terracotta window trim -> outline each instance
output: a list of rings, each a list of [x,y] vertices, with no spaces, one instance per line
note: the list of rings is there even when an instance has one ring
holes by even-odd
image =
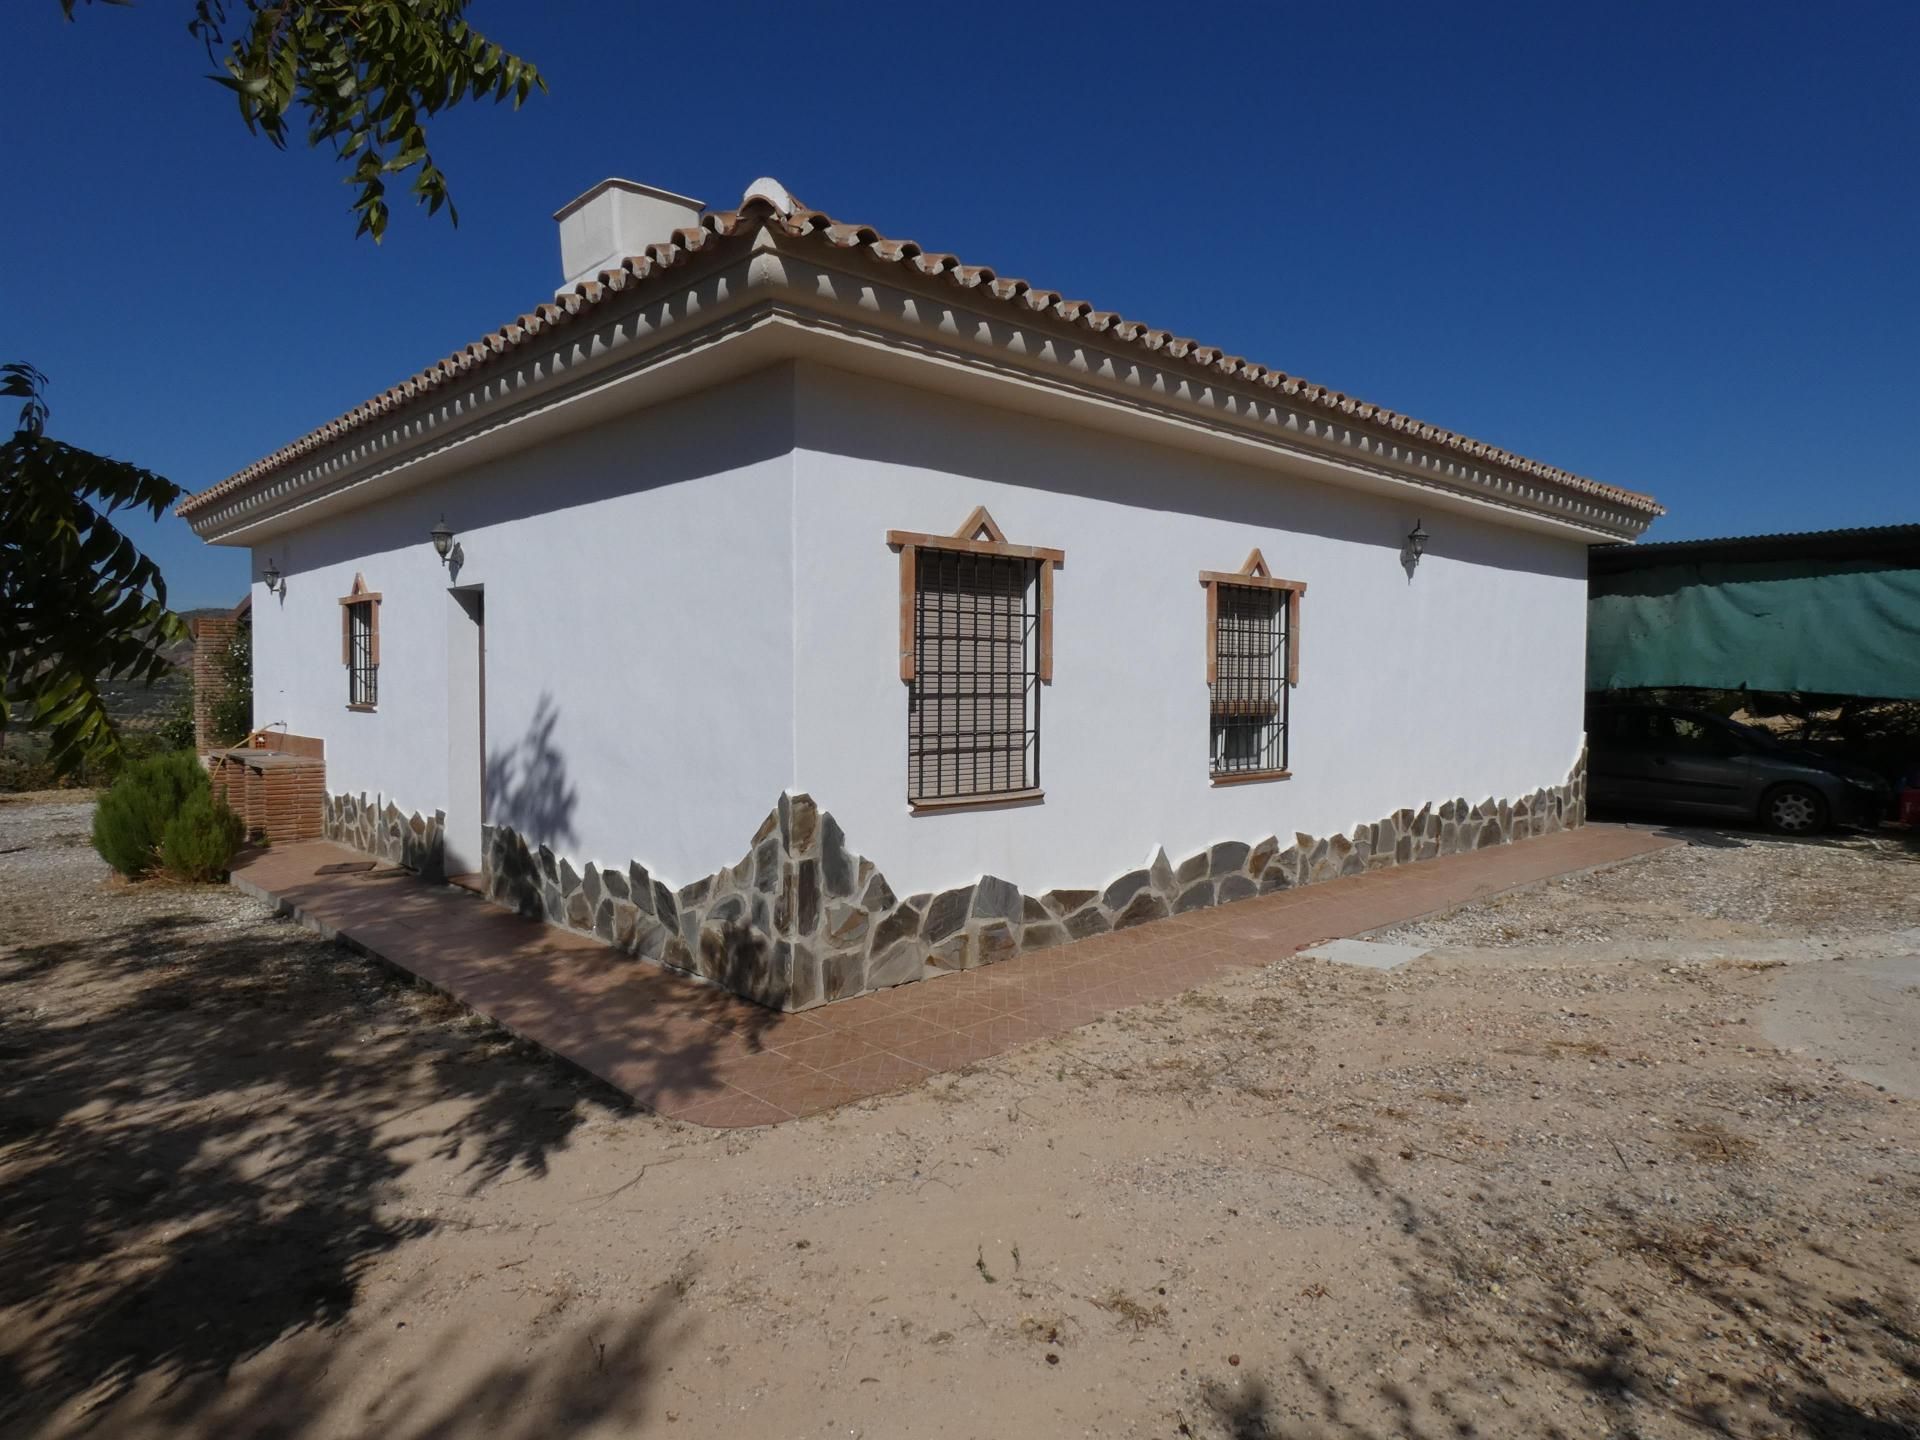
[[[1299,682],[1300,620],[1301,600],[1308,588],[1306,582],[1274,577],[1257,547],[1251,551],[1243,568],[1236,572],[1203,571],[1199,573],[1199,582],[1207,591],[1206,636],[1207,682],[1210,686],[1218,680],[1218,587],[1224,585],[1286,592],[1288,640],[1286,684],[1296,686]]]
[[[348,668],[350,710],[369,712],[377,708],[377,676],[380,663],[380,622],[382,595],[369,589],[362,574],[356,573],[350,593],[339,598],[341,614],[342,664]],[[367,681],[376,698],[373,702],[354,699],[359,683],[354,654],[354,617],[356,608],[366,606],[366,670],[370,672]]]
[[[910,812],[916,814],[944,813],[960,810],[1021,807],[1038,803],[1044,800],[1044,788],[1037,788],[952,797],[909,799]]]
[[[899,679],[910,682],[916,678],[913,615],[916,580],[916,550],[933,549],[1036,562],[1038,570],[1038,606],[1037,669],[1040,682],[1050,684],[1053,677],[1053,571],[1065,563],[1064,551],[1055,548],[1009,544],[985,507],[980,505],[951,536],[889,529],[886,543],[900,552],[900,612]]]
[[[1293,777],[1290,768],[1262,771],[1229,773],[1217,772],[1210,773],[1210,784],[1215,787],[1283,781]]]
[[[1060,549],[1010,543],[985,507],[977,506],[951,535],[890,529],[885,541],[899,553],[898,674],[908,688],[907,801],[913,814],[1038,803],[1043,797],[1038,761],[1042,687],[1053,680],[1053,572],[1066,558]]]
[[[1305,582],[1275,576],[1257,546],[1237,572],[1201,571],[1198,579],[1205,592],[1206,680],[1209,691],[1209,780],[1215,786],[1270,782],[1291,778],[1288,757],[1291,691],[1298,685],[1301,600],[1307,588]],[[1268,613],[1272,620],[1253,620],[1254,625],[1284,625],[1272,642],[1284,647],[1284,672],[1274,676],[1263,664],[1249,673],[1245,627],[1252,613]],[[1231,746],[1236,733],[1244,741],[1250,734],[1258,739],[1267,768],[1244,770],[1223,767],[1223,746]],[[1227,623],[1234,632],[1233,671],[1222,695],[1222,624]],[[1240,597],[1223,616],[1222,590],[1235,591]],[[1248,691],[1249,680],[1260,680],[1271,686],[1271,693]],[[1253,598],[1262,595],[1274,597],[1270,602]]]
[[[887,532],[887,543],[895,548],[907,546],[933,548],[1000,557],[1046,561],[1055,565],[1064,564],[1064,552],[1058,549],[973,539],[962,535],[942,536],[928,533],[891,530]],[[982,509],[975,514],[985,514]]]

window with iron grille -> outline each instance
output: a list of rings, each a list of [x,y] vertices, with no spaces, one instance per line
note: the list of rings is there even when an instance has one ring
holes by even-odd
[[[1283,589],[1217,583],[1213,609],[1213,656],[1210,705],[1210,765],[1215,777],[1285,772],[1288,768],[1288,715],[1290,695],[1290,593]]]
[[[908,789],[913,803],[1018,793],[1038,789],[1041,679],[1041,559],[921,547],[914,556],[911,604],[913,673],[909,682]]]
[[[375,602],[367,601],[347,604],[349,691],[349,705],[372,707],[377,704],[378,657],[375,627]]]

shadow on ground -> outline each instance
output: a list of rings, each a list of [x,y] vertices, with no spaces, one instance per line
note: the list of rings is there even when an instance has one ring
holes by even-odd
[[[1892,825],[1870,829],[1842,827],[1811,835],[1784,835],[1756,826],[1691,824],[1649,813],[1624,811],[1607,807],[1595,807],[1590,817],[1597,821],[1635,826],[1694,845],[1718,849],[1741,850],[1757,843],[1849,851],[1868,858],[1897,863],[1920,863],[1920,830]]]
[[[1920,1440],[1920,1338],[1914,1292],[1920,1285],[1920,1254],[1889,1255],[1872,1270],[1843,1258],[1817,1238],[1785,1239],[1666,1211],[1655,1192],[1644,1205],[1620,1193],[1579,1206],[1578,1233],[1602,1259],[1567,1265],[1563,1237],[1548,1237],[1529,1221],[1526,1208],[1484,1186],[1458,1216],[1437,1211],[1389,1184],[1374,1158],[1351,1163],[1354,1181],[1390,1216],[1399,1237],[1390,1254],[1413,1311],[1462,1381],[1417,1389],[1388,1379],[1343,1388],[1298,1350],[1277,1374],[1203,1384],[1199,1397],[1215,1429],[1236,1440],[1462,1440],[1484,1432],[1537,1435],[1543,1440],[1685,1434],[1740,1440],[1791,1433],[1836,1440]],[[1545,1374],[1580,1419],[1563,1424],[1514,1406],[1512,1395],[1538,1394]],[[1876,1393],[1863,1394],[1862,1369],[1892,1380]]]
[[[428,996],[424,1023],[393,1024],[403,988],[287,923],[224,927],[182,910],[96,937],[0,953],[0,1395],[0,1429],[30,1431],[60,1411],[101,1410],[138,1382],[167,1381],[161,1410],[185,1415],[217,1393],[237,1363],[296,1333],[339,1325],[355,1304],[370,1265],[439,1222],[399,1213],[396,1184],[424,1149],[473,1188],[516,1168],[538,1172],[592,1111],[621,1102]],[[580,1405],[633,1406],[660,1317],[649,1308],[610,1333],[582,1339],[583,1354],[619,1355],[621,1385],[577,1386]],[[300,1436],[324,1369],[304,1377],[279,1371],[253,1434]],[[469,1403],[495,1408],[538,1379],[533,1363],[485,1375]],[[391,1417],[385,1433],[453,1434],[424,1416]],[[534,1435],[503,1418],[488,1435]],[[475,1413],[456,1402],[444,1414]]]

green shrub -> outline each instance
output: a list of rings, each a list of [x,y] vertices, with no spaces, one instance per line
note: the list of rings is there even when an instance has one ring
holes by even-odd
[[[11,793],[46,790],[60,787],[61,778],[46,758],[27,758],[0,753],[0,793]]]
[[[89,756],[74,777],[81,786],[102,790],[114,783],[124,771],[137,762],[167,754],[178,748],[164,743],[157,733],[150,731],[123,731],[116,747]]]
[[[191,752],[173,752],[136,761],[125,767],[97,805],[93,825],[93,843],[98,853],[111,867],[132,879],[145,874],[161,861],[160,851],[168,824],[182,811],[191,796],[211,797],[208,775]]]
[[[164,828],[160,853],[165,868],[176,877],[191,881],[211,881],[225,878],[232,858],[243,840],[243,823],[223,799],[216,799],[204,788],[190,796]]]
[[[197,748],[197,739],[194,712],[194,691],[190,672],[186,677],[181,693],[165,713],[153,733],[160,744],[167,749],[193,750]]]
[[[253,728],[252,695],[251,620],[237,626],[227,647],[220,657],[218,668],[220,689],[213,702],[209,719],[214,741],[219,744],[239,744]]]

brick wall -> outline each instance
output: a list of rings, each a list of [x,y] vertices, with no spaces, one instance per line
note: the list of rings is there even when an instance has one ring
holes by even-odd
[[[223,697],[225,686],[221,670],[222,660],[241,620],[232,615],[200,616],[194,622],[192,669],[194,692],[195,749],[205,755],[219,743],[212,726],[213,706]]]
[[[245,825],[247,835],[277,843],[322,838],[325,794],[325,763],[318,758],[263,751],[221,751],[210,756],[208,763],[214,794],[223,795]]]
[[[318,737],[301,736],[269,728],[254,731],[240,744],[230,748],[245,748],[282,753],[294,756],[317,759],[324,758],[324,741]]]

